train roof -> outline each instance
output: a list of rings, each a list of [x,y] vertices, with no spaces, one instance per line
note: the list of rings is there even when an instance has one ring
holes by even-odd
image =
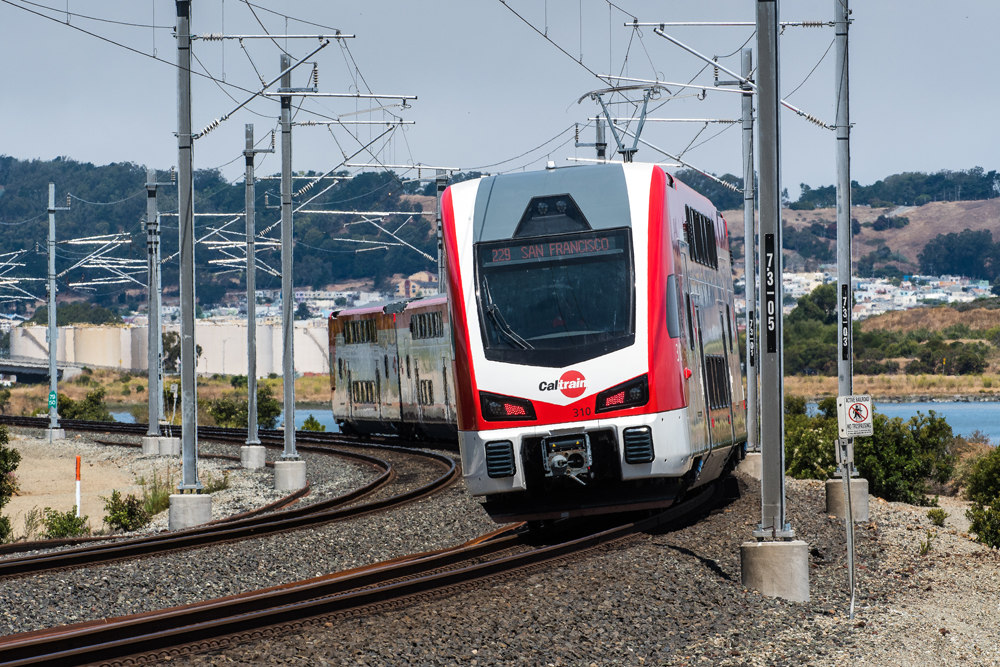
[[[335,319],[342,316],[351,315],[382,314],[399,313],[405,310],[411,310],[421,307],[447,303],[447,294],[435,294],[430,296],[401,299],[387,300],[367,303],[354,307],[331,311],[330,319]]]

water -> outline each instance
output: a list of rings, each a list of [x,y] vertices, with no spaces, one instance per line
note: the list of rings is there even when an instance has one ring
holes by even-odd
[[[295,412],[296,429],[300,430],[307,418],[311,415],[325,427],[327,432],[340,432],[334,420],[332,409],[326,407],[322,408],[304,407],[297,406]],[[111,411],[111,414],[115,421],[123,423],[135,423],[135,419],[131,413],[127,411]],[[278,419],[279,428],[284,420],[284,413],[282,412]]]
[[[890,417],[901,417],[905,421],[919,413],[926,415],[932,410],[939,416],[943,416],[951,427],[955,435],[967,436],[977,429],[989,436],[993,444],[1000,444],[1000,403],[996,402],[968,403],[962,402],[875,403],[875,411]],[[809,414],[815,414],[817,410],[817,403],[809,403],[807,409]]]

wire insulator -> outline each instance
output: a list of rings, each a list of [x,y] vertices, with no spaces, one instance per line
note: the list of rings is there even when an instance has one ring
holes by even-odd
[[[275,133],[273,129],[271,132],[271,136],[270,149],[273,152],[275,149]]]
[[[213,130],[218,127],[220,123],[220,119],[215,119],[207,126],[203,129],[199,135],[199,137],[203,137]]]
[[[807,120],[811,122],[824,129],[835,129],[835,126],[828,125],[823,121],[808,113],[802,111],[801,115]]]
[[[298,123],[298,125],[303,126],[314,126],[316,125],[316,121],[312,120],[305,120],[307,121],[302,121]]]
[[[312,75],[313,87],[318,89],[319,85],[318,72],[318,64],[314,64]]]
[[[579,126],[577,122],[575,125],[575,142],[579,144]]]
[[[811,28],[821,28],[828,24],[822,21],[802,21],[801,24],[802,27]]]
[[[718,58],[717,56],[713,56],[713,62],[716,64],[713,66],[714,74],[714,78],[717,82],[719,75],[719,71],[717,62]]]
[[[207,41],[221,41],[224,37],[224,33],[212,33],[208,34],[200,35],[200,39]]]

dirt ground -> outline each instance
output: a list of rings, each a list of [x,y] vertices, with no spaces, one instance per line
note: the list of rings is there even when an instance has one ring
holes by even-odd
[[[24,533],[24,515],[35,507],[41,510],[47,507],[63,512],[71,510],[75,504],[75,456],[81,454],[81,514],[89,516],[90,526],[96,530],[102,527],[104,502],[99,496],[109,497],[113,488],[125,493],[141,493],[131,473],[117,465],[115,461],[100,457],[95,452],[93,445],[75,444],[72,438],[59,443],[50,443],[34,438],[11,434],[11,445],[21,453],[22,459],[17,471],[20,492],[3,508],[3,515],[10,516],[16,537]]]

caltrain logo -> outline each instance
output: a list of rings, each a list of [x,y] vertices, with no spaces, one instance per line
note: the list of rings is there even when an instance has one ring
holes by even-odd
[[[542,381],[539,385],[539,391],[550,391],[559,390],[566,396],[570,398],[576,398],[583,394],[586,388],[586,383],[585,378],[580,372],[574,371],[566,371],[556,382],[548,382]]]

